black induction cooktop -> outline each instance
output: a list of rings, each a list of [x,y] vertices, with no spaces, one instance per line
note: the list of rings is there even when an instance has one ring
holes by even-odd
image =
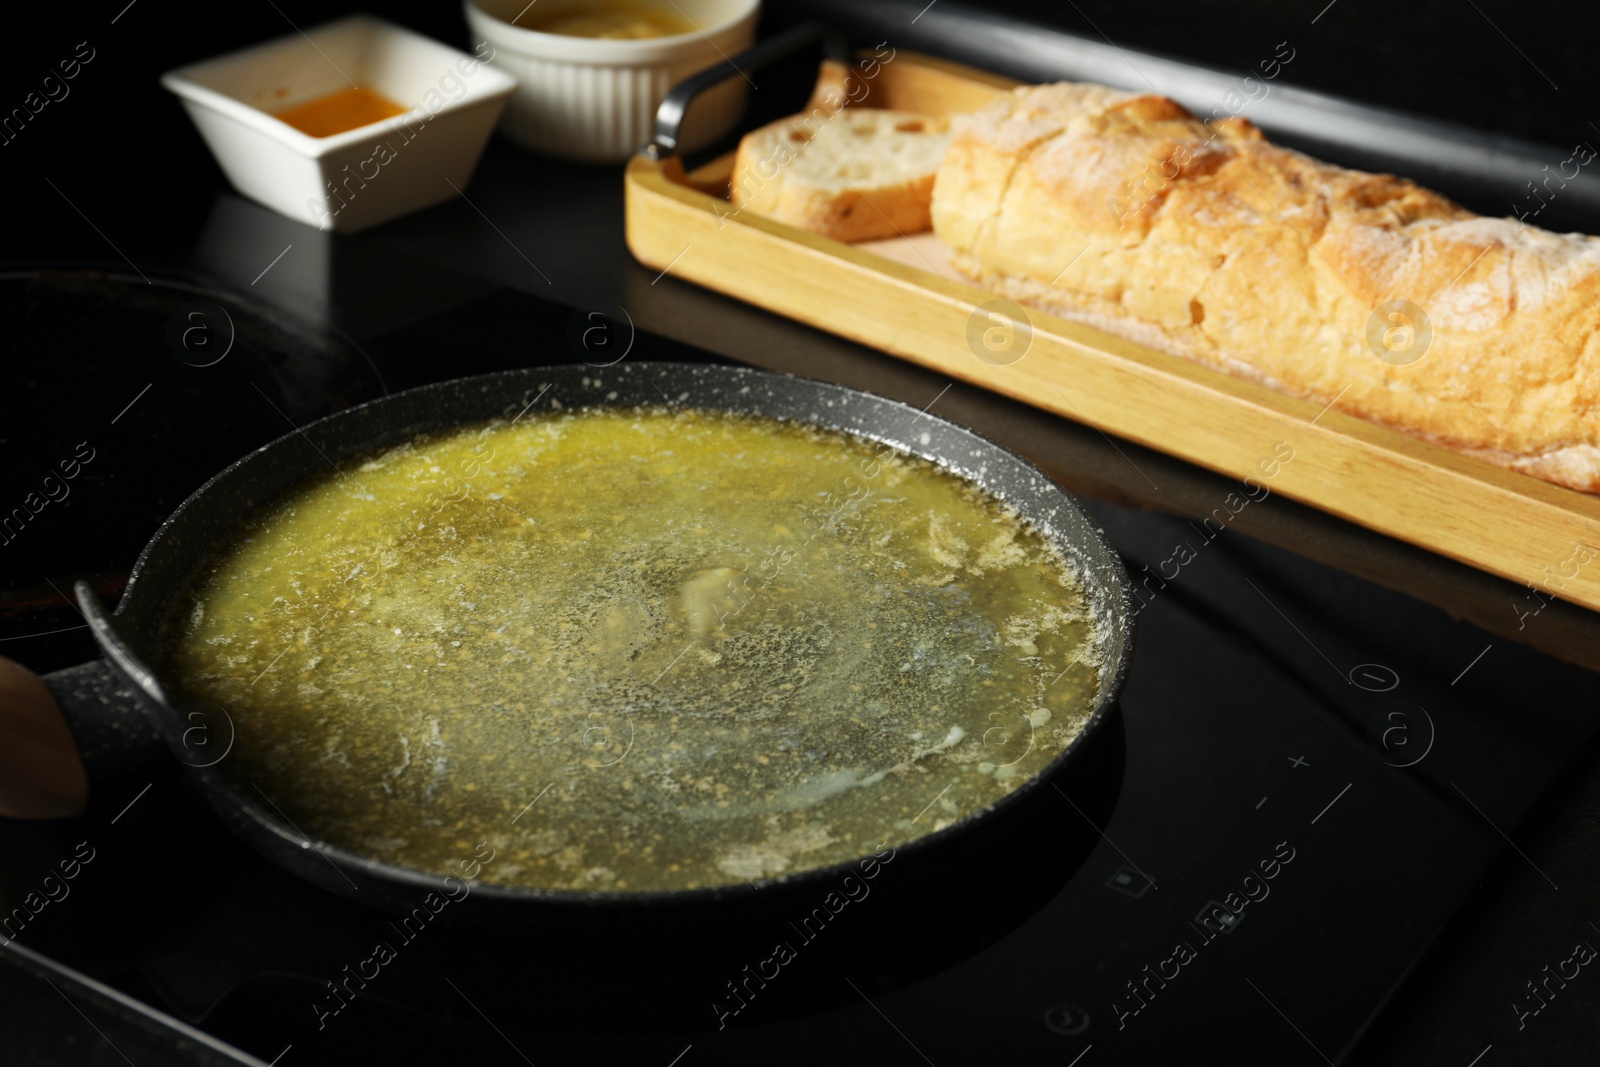
[[[185,495],[240,454],[332,410],[416,384],[513,367],[634,360],[734,361],[840,382],[927,408],[1021,452],[1080,494],[1128,565],[1138,602],[1135,666],[1095,774],[1061,781],[1034,833],[951,878],[913,879],[892,864],[823,925],[801,913],[692,940],[647,936],[575,944],[559,930],[516,938],[433,927],[406,937],[388,916],[287,877],[232,838],[190,793],[176,763],[79,821],[0,824],[0,901],[14,918],[0,953],[5,1062],[410,1063],[469,1057],[477,1063],[1015,1062],[1337,1062],[1344,1058],[1494,862],[1524,862],[1507,838],[1593,735],[1600,677],[1529,647],[1584,647],[1593,617],[1267,494],[1241,504],[1230,481],[645,270],[622,246],[620,175],[491,146],[470,190],[477,208],[454,202],[350,239],[311,231],[234,196],[152,76],[230,43],[149,32],[141,38],[173,62],[136,61],[106,45],[106,70],[130,76],[167,157],[161,168],[128,166],[121,196],[96,190],[75,138],[97,129],[136,160],[138,140],[60,107],[41,116],[30,164],[60,187],[38,186],[39,215],[18,219],[0,289],[7,319],[0,489],[6,502],[42,501],[0,547],[0,652],[43,672],[93,659],[95,646],[64,592],[80,577],[114,601],[141,545]],[[1505,1018],[1463,1018],[1449,1040],[1464,1065],[1516,1028]],[[1537,968],[1506,978],[1506,997],[1531,1013],[1563,992]],[[1576,899],[1569,930],[1544,955],[1559,972],[1579,942],[1600,943]],[[445,40],[459,36],[453,13],[410,20]],[[234,44],[279,33],[270,11]],[[373,970],[375,943],[395,945],[394,959]]]
[[[566,1061],[581,1056],[736,1063],[779,1047],[784,1057],[822,1059],[843,1046],[882,1057],[968,1063],[992,1055],[1138,1062],[1181,1044],[1289,1063],[1338,1057],[1354,1040],[1505,844],[1498,828],[1513,827],[1592,730],[1600,679],[1448,617],[1436,608],[1222,527],[1091,500],[1088,505],[1126,561],[1137,590],[1137,655],[1122,707],[1113,796],[1090,783],[1063,781],[1053,822],[1009,853],[984,858],[990,869],[947,886],[901,882],[892,867],[826,931],[773,920],[773,928],[719,933],[702,945],[630,943],[578,946],[560,937],[488,938],[437,928],[402,943],[391,918],[297,883],[231,839],[173,773],[104,803],[97,823],[48,826],[5,823],[7,897],[47,901],[16,933],[17,944],[107,985],[269,1063],[343,1063],[366,1055],[443,1056],[469,1039],[482,1063]],[[494,291],[362,343],[322,338],[375,392],[408,380],[471,331],[483,342],[436,365],[440,378],[528,363],[528,349],[497,343],[509,336],[544,337],[543,363],[575,362],[565,339],[572,308],[519,293]],[[152,343],[149,357],[191,384],[147,393],[95,436],[108,461],[126,446],[153,472],[173,471],[226,405],[233,433],[276,437],[287,414],[265,389],[253,397]],[[69,523],[130,558],[156,521],[85,480]],[[43,666],[93,655],[79,629],[9,641],[13,654]],[[635,330],[628,359],[712,360],[712,355]],[[1047,885],[1037,876],[1055,854],[1090,849],[1087,860]],[[65,536],[52,539],[55,585],[71,579]],[[873,932],[913,908],[920,920],[888,942]],[[930,384],[926,402],[960,411],[961,393]],[[233,436],[210,451],[214,467],[252,443]],[[393,963],[371,973],[375,943],[402,944]],[[244,322],[248,307],[218,288],[208,294]],[[1126,455],[1130,477],[1163,476]],[[59,864],[77,857],[76,878],[63,880]],[[794,954],[781,968],[772,960],[780,943]],[[46,618],[20,611],[10,625]],[[40,407],[39,427],[61,417]]]

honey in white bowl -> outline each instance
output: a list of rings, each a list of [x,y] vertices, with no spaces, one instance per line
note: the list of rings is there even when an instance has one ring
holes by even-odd
[[[361,87],[352,86],[337,92],[311,100],[276,113],[273,117],[313,137],[328,137],[403,114],[409,109],[373,90]]]

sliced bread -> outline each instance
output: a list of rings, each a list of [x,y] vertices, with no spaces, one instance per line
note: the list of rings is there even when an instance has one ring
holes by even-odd
[[[842,241],[853,242],[913,234],[931,227],[930,208],[934,179],[952,134],[949,121],[909,112],[863,108],[830,112],[820,107],[809,114],[783,119],[747,134],[740,143],[731,182],[732,203],[741,211],[748,210]]]

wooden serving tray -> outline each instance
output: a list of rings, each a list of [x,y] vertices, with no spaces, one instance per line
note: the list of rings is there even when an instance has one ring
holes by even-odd
[[[1247,476],[1280,494],[1537,590],[1508,605],[1508,612],[1536,612],[1542,592],[1600,611],[1600,497],[1565,489],[1028,307],[1032,339],[1024,357],[1003,367],[978,358],[967,336],[976,307],[996,297],[949,269],[942,244],[931,233],[852,246],[729,207],[726,190],[734,159],[731,153],[689,173],[677,158],[635,157],[626,170],[626,237],[633,254],[644,264],[1001,394],[1241,480]],[[1017,82],[937,59],[901,52],[877,66],[862,104],[941,115],[971,112]],[[1293,448],[1293,461],[1275,465],[1269,481],[1259,466],[1282,442]],[[824,62],[822,84],[839,84],[844,68]]]

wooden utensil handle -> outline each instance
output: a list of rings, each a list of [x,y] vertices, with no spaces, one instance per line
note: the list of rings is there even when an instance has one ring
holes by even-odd
[[[22,818],[44,818],[83,815],[112,815],[171,761],[157,729],[139,705],[132,687],[104,660],[96,660],[40,677],[8,660],[0,659],[0,760],[0,814]]]
[[[88,785],[85,769],[72,733],[52,692],[36,674],[16,662],[0,657],[0,815],[13,818],[57,818],[82,814],[87,807]]]

